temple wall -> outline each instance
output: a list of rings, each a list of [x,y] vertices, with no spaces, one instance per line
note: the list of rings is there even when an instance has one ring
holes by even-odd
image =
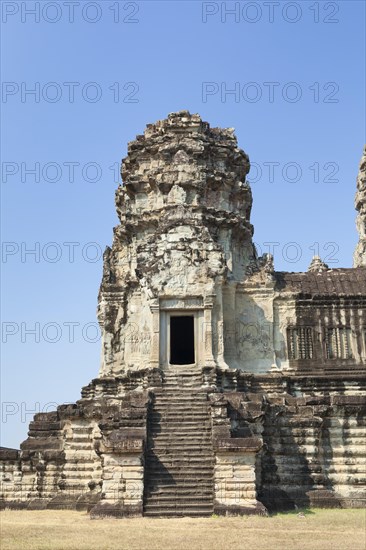
[[[273,365],[275,357],[274,344],[274,333],[273,289],[267,289],[243,292],[240,288],[235,295],[235,309],[232,314],[232,321],[227,323],[225,330],[225,356],[230,367],[253,373],[262,373],[270,371]]]
[[[309,373],[361,372],[366,362],[366,302],[364,296],[337,296],[335,287],[331,295],[301,295],[292,289],[286,292],[277,290],[273,283],[266,282],[261,289],[257,279],[249,278],[245,283],[235,286],[231,284],[225,285],[223,295],[225,360],[230,367],[257,374],[273,372],[277,370]],[[366,273],[360,273],[360,278],[366,277]]]
[[[259,438],[262,444],[256,455],[256,498],[271,510],[308,506],[321,507],[364,507],[366,503],[365,495],[366,483],[366,378],[314,377],[304,378],[279,374],[255,376],[236,371],[222,374],[217,383],[226,390],[221,396],[221,418],[229,417],[232,443],[244,437],[248,443],[252,437]],[[243,485],[237,487],[239,500]]]
[[[66,508],[91,510],[93,516],[131,516],[164,511],[187,513],[265,513],[265,506],[272,510],[294,506],[364,506],[366,443],[365,435],[366,297],[365,156],[361,163],[356,199],[359,242],[354,255],[355,269],[331,269],[316,256],[305,273],[276,272],[272,255],[258,256],[252,240],[254,229],[250,221],[252,195],[246,177],[250,169],[249,157],[239,148],[233,129],[212,128],[198,116],[183,110],[151,125],[128,146],[128,154],[122,163],[122,183],[115,193],[119,224],[113,229],[113,245],[105,249],[97,312],[102,334],[100,375],[83,388],[81,398],[76,404],[59,406],[56,412],[36,414],[20,450],[0,449],[1,506],[39,508]],[[186,479],[194,487],[201,470],[207,485],[200,504],[194,491],[187,495]],[[167,492],[166,473],[179,488],[180,495]],[[150,494],[144,509],[144,492],[149,483],[159,490]],[[162,445],[154,447],[154,438],[163,433]],[[163,493],[170,505],[164,508],[160,497]],[[182,448],[192,449],[182,457]]]
[[[262,484],[259,499],[271,509],[291,507],[294,503],[298,506],[341,507],[364,507],[366,503],[365,496],[366,479],[365,462],[366,458],[365,415],[366,398],[359,396],[336,396],[330,397],[313,397],[283,398],[281,405],[272,405],[264,420],[263,440],[267,449],[262,458]]]
[[[49,508],[89,510],[101,501],[101,509],[95,511],[95,515],[104,515],[106,507],[110,515],[117,503],[121,503],[125,515],[142,514],[143,472],[143,454],[146,431],[147,398],[144,392],[123,388],[123,397],[118,397],[119,390],[112,385],[109,391],[104,384],[104,394],[92,399],[85,397],[76,404],[60,406],[56,412],[36,414],[30,425],[29,437],[21,445],[21,450],[0,449],[0,470],[1,474],[0,493],[3,507]],[[112,396],[106,398],[108,390]],[[131,386],[137,385],[132,381]]]
[[[224,370],[216,382],[226,391],[211,394],[213,440],[215,452],[215,509],[217,513],[262,513],[258,501],[271,510],[299,506],[365,507],[366,469],[366,386],[364,378],[322,377],[300,377],[277,374],[250,375],[239,370]],[[146,436],[147,403],[146,394],[134,391],[132,381],[131,390],[125,390],[122,400],[111,396],[119,391],[110,389],[111,401],[85,398],[76,406],[64,406],[55,413],[36,415],[29,438],[22,445],[21,451],[2,450],[0,463],[2,476],[1,493],[4,507],[93,509],[94,516],[112,515],[119,516],[141,515],[144,485],[144,443]]]
[[[22,476],[21,464],[19,459],[20,451],[13,449],[0,449],[0,498],[2,502],[9,502],[13,500],[17,500],[20,506],[25,499],[24,491],[21,486]]]

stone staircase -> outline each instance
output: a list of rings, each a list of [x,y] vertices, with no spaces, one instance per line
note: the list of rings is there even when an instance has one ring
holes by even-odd
[[[144,516],[209,516],[213,514],[214,474],[214,457],[212,445],[212,425],[207,391],[202,388],[202,375],[181,369],[171,370],[165,373],[165,378],[162,388],[154,390],[154,398],[148,419],[148,436],[145,471]]]

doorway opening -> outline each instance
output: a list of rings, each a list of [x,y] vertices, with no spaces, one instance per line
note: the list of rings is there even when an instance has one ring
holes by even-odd
[[[170,364],[183,365],[195,363],[194,334],[194,316],[170,316]]]

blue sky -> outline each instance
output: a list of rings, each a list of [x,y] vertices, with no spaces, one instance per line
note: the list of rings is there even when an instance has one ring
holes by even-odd
[[[53,405],[77,400],[82,387],[98,374],[100,348],[95,332],[97,296],[102,270],[100,254],[112,240],[112,229],[117,223],[114,204],[118,167],[128,143],[149,124],[173,111],[188,109],[214,126],[235,127],[239,144],[249,155],[253,165],[252,173],[254,239],[262,253],[274,248],[276,270],[306,271],[315,250],[334,267],[350,267],[356,240],[354,201],[355,181],[365,136],[365,60],[364,3],[360,1],[334,2],[154,2],[124,2],[106,1],[73,3],[74,15],[64,2],[2,2],[2,276],[2,445],[17,447],[25,437],[32,410],[52,410]]]

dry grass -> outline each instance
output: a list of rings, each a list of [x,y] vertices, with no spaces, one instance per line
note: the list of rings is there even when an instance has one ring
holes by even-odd
[[[251,548],[258,550],[365,550],[366,510],[318,510],[305,513],[305,517],[301,518],[295,513],[277,515],[273,517],[251,517],[195,519],[191,518],[173,519],[132,519],[118,520],[112,519],[90,520],[87,514],[70,511],[5,511],[0,513],[1,537],[1,550],[153,550],[245,550]]]

